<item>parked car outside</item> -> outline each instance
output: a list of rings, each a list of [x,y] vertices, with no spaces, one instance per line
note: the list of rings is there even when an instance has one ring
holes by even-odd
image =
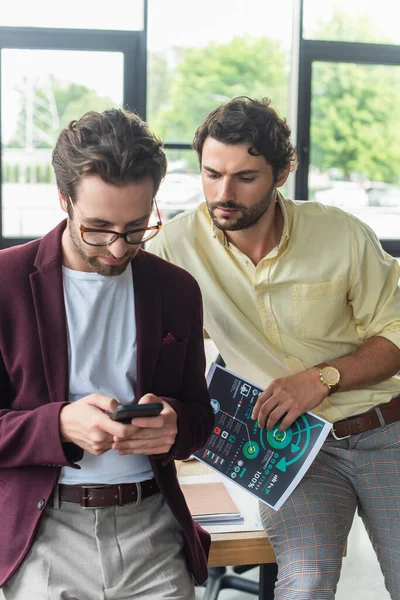
[[[321,203],[327,205],[338,207],[349,210],[362,208],[368,206],[368,197],[366,192],[360,183],[348,181],[331,181],[329,189],[325,189],[315,192],[313,200]]]
[[[193,208],[204,200],[204,196],[202,188],[200,175],[177,172],[172,172],[167,174],[164,180],[161,184],[157,196],[157,200],[162,220],[165,221],[188,209]]]
[[[369,186],[366,190],[368,198],[368,202],[369,206],[392,207],[400,207],[400,188],[393,185],[382,182],[371,182]]]

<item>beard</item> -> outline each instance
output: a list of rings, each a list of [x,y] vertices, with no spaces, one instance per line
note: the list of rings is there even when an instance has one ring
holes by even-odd
[[[77,235],[73,226],[68,229],[69,231],[70,239],[75,250],[83,260],[87,262],[94,272],[104,276],[118,276],[124,272],[138,251],[139,247],[135,247],[126,257],[123,263],[116,265],[108,265],[99,261],[99,256],[112,259],[115,258],[111,253],[103,254],[96,256],[88,255],[84,250],[83,246],[84,242]]]
[[[237,231],[249,228],[255,225],[268,209],[275,196],[275,188],[273,183],[264,196],[260,200],[259,202],[251,207],[247,207],[232,201],[211,203],[207,201],[207,208],[214,225],[219,229],[223,231]],[[234,219],[225,216],[225,222],[218,219],[215,214],[215,209],[222,208],[236,210],[240,211],[240,214]]]

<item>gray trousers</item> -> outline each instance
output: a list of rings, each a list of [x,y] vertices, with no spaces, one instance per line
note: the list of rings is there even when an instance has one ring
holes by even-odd
[[[180,527],[162,498],[160,493],[146,499],[136,506],[131,504],[99,509],[83,509],[77,504],[63,502],[59,508],[47,507],[33,545],[20,567],[3,589],[6,600],[193,600],[195,596],[193,580],[188,570],[183,552],[183,539]]]
[[[276,512],[260,502],[260,510],[263,524],[276,554],[278,566],[278,580],[275,592],[275,600],[329,600],[334,599],[341,568],[343,552],[356,509],[362,518],[381,566],[387,590],[393,600],[400,600],[400,423],[399,422],[339,441],[328,439],[305,476],[281,509]]]

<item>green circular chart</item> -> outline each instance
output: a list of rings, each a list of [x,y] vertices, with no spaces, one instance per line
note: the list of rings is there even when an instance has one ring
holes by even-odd
[[[257,443],[253,441],[246,442],[243,448],[243,452],[246,458],[251,459],[253,459],[257,457],[260,449],[258,444]]]
[[[272,448],[277,449],[282,449],[288,446],[292,439],[293,433],[291,427],[282,432],[278,430],[278,427],[276,427],[271,431],[267,431],[267,439]]]

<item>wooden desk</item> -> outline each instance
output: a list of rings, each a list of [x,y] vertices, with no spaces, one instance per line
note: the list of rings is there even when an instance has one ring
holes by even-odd
[[[208,563],[208,567],[222,567],[238,565],[260,565],[259,600],[272,600],[276,574],[275,555],[271,545],[264,531],[253,531],[247,532],[211,533],[211,546]],[[214,473],[207,466],[196,460],[184,462],[177,462],[176,464],[179,476],[190,476]]]

